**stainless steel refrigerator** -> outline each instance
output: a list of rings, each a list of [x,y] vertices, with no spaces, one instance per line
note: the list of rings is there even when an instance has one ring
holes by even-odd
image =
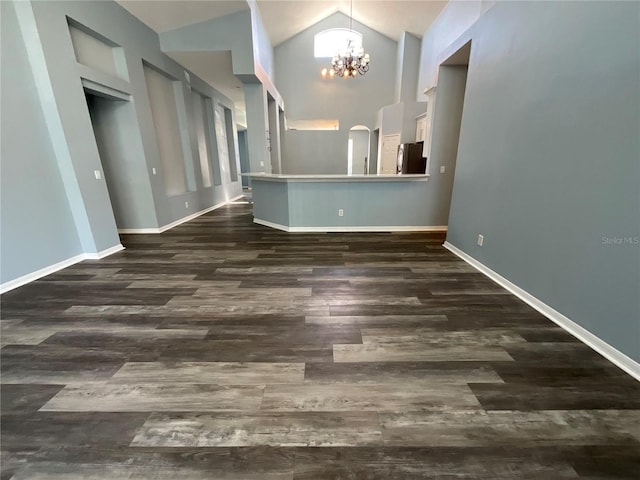
[[[398,145],[397,168],[397,174],[424,174],[426,167],[426,157],[422,157],[423,149],[423,143],[406,143]]]

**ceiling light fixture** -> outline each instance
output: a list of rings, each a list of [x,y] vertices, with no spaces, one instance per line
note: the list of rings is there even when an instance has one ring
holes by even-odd
[[[330,77],[337,76],[345,78],[352,78],[358,75],[363,75],[367,73],[369,69],[370,56],[367,52],[365,55],[363,47],[358,48],[354,47],[352,39],[348,38],[346,48],[339,50],[333,58],[331,62],[331,68],[322,70],[322,76],[324,77],[328,74]],[[352,32],[353,10],[353,0],[351,0],[350,7],[350,20],[349,31]]]

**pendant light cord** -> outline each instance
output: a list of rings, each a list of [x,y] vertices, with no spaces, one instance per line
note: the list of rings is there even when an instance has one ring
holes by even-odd
[[[353,0],[351,0],[350,5],[350,32],[352,31],[352,27],[353,13]]]

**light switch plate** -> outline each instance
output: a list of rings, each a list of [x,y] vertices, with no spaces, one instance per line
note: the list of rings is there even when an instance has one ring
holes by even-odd
[[[100,170],[94,170],[95,179],[98,180],[100,180],[102,178]]]
[[[446,169],[446,167],[444,166],[440,166],[440,172],[441,174],[445,173]]]

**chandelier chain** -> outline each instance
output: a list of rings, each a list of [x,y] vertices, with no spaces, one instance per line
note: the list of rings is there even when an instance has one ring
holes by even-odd
[[[369,69],[370,56],[367,52],[365,55],[363,47],[357,48],[353,45],[353,40],[350,36],[347,41],[346,49],[339,51],[332,59],[330,70],[323,70],[323,77],[327,72],[331,78],[336,75],[343,78],[352,78],[358,75],[365,75]],[[353,25],[353,0],[350,1],[350,14],[349,33],[353,32],[352,23]]]

